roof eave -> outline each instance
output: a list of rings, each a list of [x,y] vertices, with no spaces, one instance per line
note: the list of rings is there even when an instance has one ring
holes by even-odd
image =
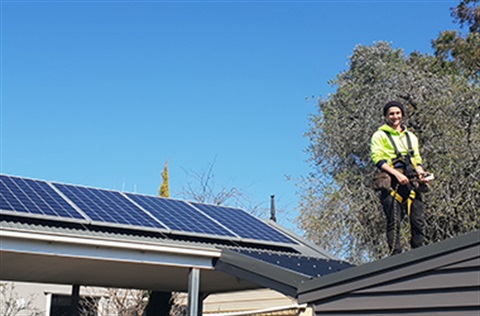
[[[310,279],[308,276],[278,267],[272,264],[258,260],[228,249],[223,249],[219,258],[214,261],[214,266],[215,270],[221,271],[256,284],[275,290],[291,297],[295,297],[300,284]]]

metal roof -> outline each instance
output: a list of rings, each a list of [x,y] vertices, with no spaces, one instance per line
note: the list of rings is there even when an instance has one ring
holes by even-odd
[[[412,265],[428,260],[440,257],[445,255],[465,248],[469,248],[473,245],[480,244],[480,231],[476,231],[454,238],[448,239],[441,242],[408,251],[398,255],[392,256],[373,262],[365,264],[346,270],[340,272],[330,276],[326,276],[320,279],[313,279],[303,284],[299,289],[300,295],[313,291],[317,291],[323,288],[328,288],[333,286],[342,284],[363,278],[367,278],[384,272],[393,271],[397,273],[399,269],[406,268],[411,269]]]
[[[318,271],[325,269],[324,265],[337,260],[327,253],[274,223],[268,222],[298,242],[287,247],[276,245],[243,242],[192,236],[183,236],[108,227],[100,227],[76,223],[62,223],[39,219],[0,215],[1,258],[0,265],[2,279],[6,280],[45,283],[73,284],[108,287],[133,288],[163,291],[176,291],[183,292],[188,290],[188,276],[190,268],[196,267],[201,270],[200,293],[216,293],[258,288],[269,286],[286,294],[294,295],[288,282],[292,281],[297,284],[302,280],[308,279],[319,273],[310,267],[308,273],[301,273],[301,267],[294,272],[289,266],[294,260],[319,260]],[[223,268],[227,263],[227,257],[237,265],[246,258],[245,264],[269,267],[264,270],[250,273],[248,277]],[[277,262],[265,262],[258,258],[259,253],[267,254],[282,259]],[[265,278],[279,279],[275,283],[265,283]],[[278,272],[278,277],[270,275],[272,271]],[[288,274],[291,278],[281,279]]]

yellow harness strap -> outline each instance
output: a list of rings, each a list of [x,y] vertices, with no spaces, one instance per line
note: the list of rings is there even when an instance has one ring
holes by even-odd
[[[400,194],[399,195],[397,191],[392,189],[390,193],[390,195],[396,199],[399,203],[402,203],[403,201],[403,199],[401,195]]]
[[[414,190],[411,190],[409,196],[407,200],[407,211],[409,218],[411,213],[411,208],[413,201],[416,197],[416,194]],[[403,199],[401,195],[395,190],[391,190],[390,195],[396,199],[399,203],[403,203]]]
[[[407,206],[408,216],[410,217],[412,203],[416,196],[416,194],[414,190],[411,190],[407,201]]]

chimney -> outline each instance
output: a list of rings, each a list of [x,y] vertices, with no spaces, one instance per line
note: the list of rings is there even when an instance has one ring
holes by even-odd
[[[270,220],[271,220],[275,222],[276,222],[276,217],[275,202],[274,200],[275,196],[273,195],[271,195],[270,213]]]

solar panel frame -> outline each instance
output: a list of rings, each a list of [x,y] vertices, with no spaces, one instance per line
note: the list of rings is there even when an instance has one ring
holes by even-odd
[[[171,232],[166,226],[151,214],[126,197],[123,192],[105,189],[101,189],[83,186],[59,183],[51,183],[84,213],[90,219],[90,223],[95,225],[120,228],[169,233]],[[136,219],[132,214],[139,215]],[[114,216],[118,216],[115,220]]]
[[[222,225],[237,235],[241,241],[245,241],[257,243],[260,241],[263,243],[275,245],[286,245],[290,246],[299,244],[295,240],[289,237],[284,233],[260,219],[239,208],[234,207],[213,205],[197,202],[187,201],[189,203],[207,216],[217,221]],[[214,212],[215,209],[220,210],[222,214],[226,214],[228,212],[229,216],[220,217],[216,217],[217,213]],[[245,220],[255,225],[253,229],[248,230]],[[261,232],[263,228],[264,234],[268,238],[261,238]]]
[[[68,200],[46,181],[0,174],[0,209],[2,213],[16,216],[72,222],[83,223],[88,223],[88,218],[81,212]]]

